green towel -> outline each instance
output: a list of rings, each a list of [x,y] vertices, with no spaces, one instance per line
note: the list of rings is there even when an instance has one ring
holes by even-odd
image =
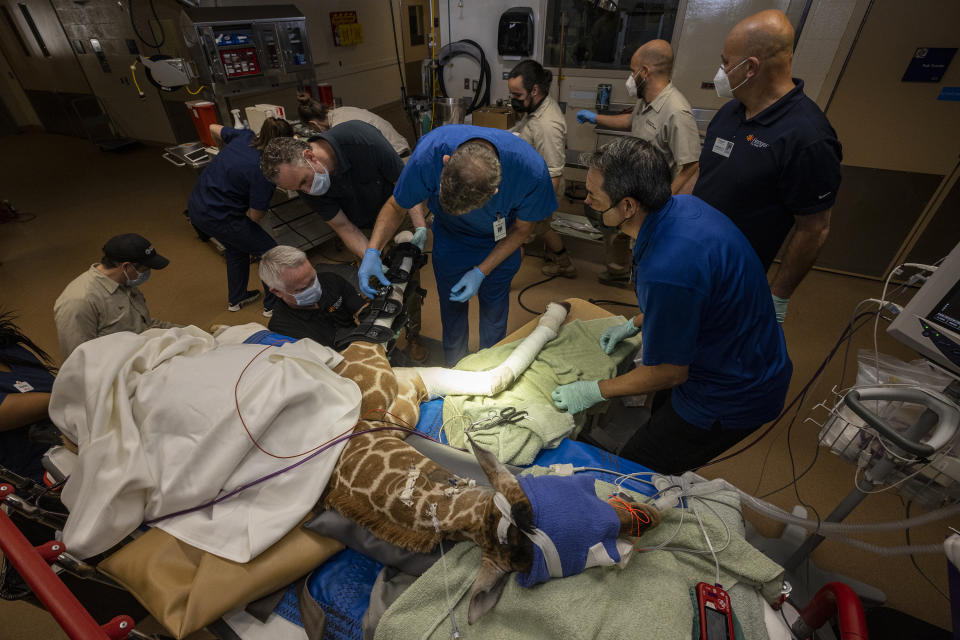
[[[562,327],[557,337],[546,345],[532,364],[510,388],[495,396],[446,396],[443,409],[444,430],[451,445],[463,449],[467,448],[464,430],[478,420],[496,416],[501,409],[510,406],[527,412],[528,416],[515,425],[488,427],[479,424],[471,430],[471,435],[479,445],[495,453],[503,463],[528,466],[542,449],[555,448],[562,438],[575,435],[584,424],[585,414],[575,416],[555,409],[550,394],[557,386],[580,380],[605,379],[615,375],[618,363],[631,354],[640,342],[640,334],[619,344],[612,355],[605,354],[598,342],[603,330],[626,321],[622,316],[587,321],[571,321]],[[502,363],[518,345],[519,341],[480,351],[461,360],[456,369],[471,371],[489,370]]]
[[[470,588],[480,566],[480,550],[473,543],[461,543],[451,550],[407,590],[385,613],[376,630],[376,640],[435,638],[449,640],[451,633],[446,591],[454,604],[455,620],[464,637],[491,639],[542,638],[689,640],[694,611],[689,598],[689,588],[701,581],[712,583],[716,580],[713,556],[664,551],[635,553],[624,568],[595,566],[578,575],[550,581],[530,589],[520,588],[511,575],[496,607],[472,626],[467,624]],[[778,597],[783,569],[743,539],[743,523],[736,494],[724,491],[707,497],[721,502],[709,502],[719,518],[700,502],[697,507],[716,549],[724,545],[727,525],[731,538],[726,548],[718,553],[722,584],[729,595],[745,638],[763,640],[768,638],[763,620],[762,599],[772,602]],[[667,509],[660,526],[642,535],[637,546],[650,547],[671,537],[677,529],[681,512]],[[706,549],[702,533],[692,513],[687,512],[671,545]],[[605,497],[616,491],[613,485],[597,481],[598,496]]]

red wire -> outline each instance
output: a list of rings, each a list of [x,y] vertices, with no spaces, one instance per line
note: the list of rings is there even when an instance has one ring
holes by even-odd
[[[372,412],[379,412],[398,420],[409,430],[415,429],[401,418],[384,409],[378,408],[373,408],[364,413],[354,425],[336,436],[308,450],[292,455],[278,455],[264,449],[251,433],[246,424],[239,406],[238,390],[240,382],[246,371],[258,357],[274,345],[268,345],[261,350],[245,365],[237,379],[234,390],[235,406],[236,412],[245,431],[252,443],[262,452],[269,456],[279,459],[289,459],[303,456],[313,452],[323,447],[353,430]]]
[[[639,537],[641,534],[641,525],[647,525],[651,522],[649,516],[644,512],[637,509],[618,496],[611,496],[608,501],[614,509],[628,512],[631,514],[633,522],[636,527],[634,537]]]

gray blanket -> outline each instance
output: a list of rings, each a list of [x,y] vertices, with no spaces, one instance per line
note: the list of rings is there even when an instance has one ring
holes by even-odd
[[[712,556],[668,551],[635,552],[625,568],[595,567],[575,576],[553,580],[530,589],[520,588],[512,575],[497,606],[471,627],[466,622],[470,588],[480,565],[480,550],[471,543],[462,543],[450,551],[393,603],[380,621],[375,636],[377,640],[434,638],[448,640],[451,636],[447,589],[457,625],[464,637],[489,639],[544,638],[585,639],[604,638],[647,638],[659,640],[689,640],[694,612],[688,590],[699,581],[715,582],[715,568]],[[709,497],[720,502],[698,502],[698,509],[715,548],[723,547],[729,530],[730,542],[719,554],[721,583],[730,595],[734,611],[747,639],[767,640],[762,599],[772,602],[778,597],[783,569],[745,541],[738,497],[731,493],[719,493]],[[673,536],[669,546],[706,550],[705,539],[692,513],[686,512],[681,525],[679,509],[666,510],[661,525],[638,539],[637,547],[652,547]],[[613,494],[612,485],[597,481],[598,496]]]

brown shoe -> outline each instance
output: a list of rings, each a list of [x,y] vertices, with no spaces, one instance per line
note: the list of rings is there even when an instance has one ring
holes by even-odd
[[[407,336],[407,343],[406,352],[411,361],[418,363],[425,362],[429,356],[429,349],[422,340],[419,335]]]
[[[551,253],[549,257],[549,262],[543,266],[541,270],[544,275],[551,276],[559,276],[569,278],[576,278],[576,268],[573,264],[568,254],[564,253],[559,255]]]

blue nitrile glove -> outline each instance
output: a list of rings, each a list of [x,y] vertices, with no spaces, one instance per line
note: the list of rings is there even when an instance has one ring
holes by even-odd
[[[384,285],[391,285],[390,281],[385,277],[382,263],[380,259],[381,252],[377,249],[369,248],[365,251],[358,273],[359,289],[370,298],[376,297],[376,291],[370,287],[369,282],[370,277],[375,276]]]
[[[463,276],[451,290],[450,300],[454,302],[465,302],[475,295],[486,275],[475,266]]]
[[[635,336],[639,331],[631,318],[626,322],[609,328],[604,331],[601,336],[599,342],[605,353],[611,355],[615,348],[622,340]]]
[[[559,410],[574,414],[581,412],[604,400],[599,388],[599,380],[579,381],[556,387],[551,394],[554,404]]]
[[[583,123],[588,122],[592,124],[596,124],[597,113],[588,110],[579,110],[576,115],[578,123]]]
[[[789,299],[782,298],[772,293],[772,297],[777,321],[782,324],[785,319]]]
[[[421,251],[425,248],[425,244],[427,239],[427,227],[416,227],[412,238],[411,243],[418,247]]]

